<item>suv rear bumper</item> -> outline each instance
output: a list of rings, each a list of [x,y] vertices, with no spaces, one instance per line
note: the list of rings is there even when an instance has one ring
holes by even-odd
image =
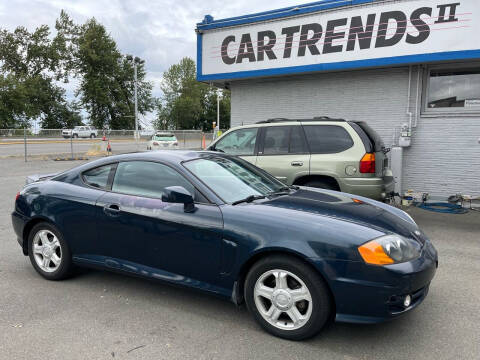
[[[383,178],[376,177],[370,178],[346,178],[338,179],[340,187],[342,192],[350,193],[374,199],[375,200],[381,200],[385,199],[386,195],[392,191],[394,183],[393,176],[386,176]]]

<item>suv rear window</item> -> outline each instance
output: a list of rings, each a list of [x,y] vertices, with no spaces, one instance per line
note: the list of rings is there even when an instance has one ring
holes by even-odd
[[[346,150],[352,147],[354,143],[348,132],[343,127],[334,125],[304,125],[305,135],[312,154],[325,154],[338,153]]]
[[[367,152],[378,152],[382,151],[384,147],[384,143],[382,139],[378,133],[369,126],[366,122],[361,121],[359,122],[349,122],[350,126],[351,125],[361,138],[365,146]]]

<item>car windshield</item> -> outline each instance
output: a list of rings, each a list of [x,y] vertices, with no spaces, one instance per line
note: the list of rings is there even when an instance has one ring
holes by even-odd
[[[274,178],[240,159],[233,158],[213,157],[198,159],[186,162],[183,165],[208,186],[224,201],[228,203],[232,203],[246,198],[250,196],[264,196],[274,192],[278,192],[286,186]]]
[[[153,136],[153,140],[160,141],[175,141],[177,140],[174,134],[156,134]]]

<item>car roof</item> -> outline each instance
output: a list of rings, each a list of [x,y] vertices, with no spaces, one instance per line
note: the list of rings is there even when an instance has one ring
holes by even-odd
[[[156,161],[164,163],[173,167],[178,167],[181,162],[191,160],[203,158],[212,156],[229,158],[233,155],[224,154],[219,152],[211,151],[178,150],[163,150],[161,151],[132,153],[109,156],[100,158],[75,167],[64,172],[59,173],[59,175],[68,174],[79,174],[87,170],[112,163],[124,161]]]
[[[221,153],[213,151],[178,150],[163,150],[161,151],[132,153],[116,155],[102,158],[82,165],[81,167],[90,168],[113,162],[128,161],[136,160],[143,161],[159,161],[172,164],[178,164],[181,162],[200,158],[213,155],[220,157],[231,157],[231,155]]]
[[[227,131],[220,137],[216,139],[212,144],[217,142],[220,139],[226,134],[238,129],[255,128],[269,127],[280,126],[286,126],[317,125],[339,125],[343,127],[350,124],[350,122],[346,120],[342,119],[319,118],[301,119],[287,119],[280,118],[276,119],[272,119],[258,122],[252,124],[242,125],[236,126],[231,128]]]

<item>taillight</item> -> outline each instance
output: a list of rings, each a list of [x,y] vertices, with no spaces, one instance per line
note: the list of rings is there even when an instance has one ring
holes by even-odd
[[[375,154],[373,153],[366,153],[362,158],[360,162],[360,173],[375,173]]]
[[[153,142],[154,147],[155,146],[158,146],[160,144],[157,142]]]
[[[20,196],[20,192],[17,192],[16,196],[15,201],[16,202]]]

